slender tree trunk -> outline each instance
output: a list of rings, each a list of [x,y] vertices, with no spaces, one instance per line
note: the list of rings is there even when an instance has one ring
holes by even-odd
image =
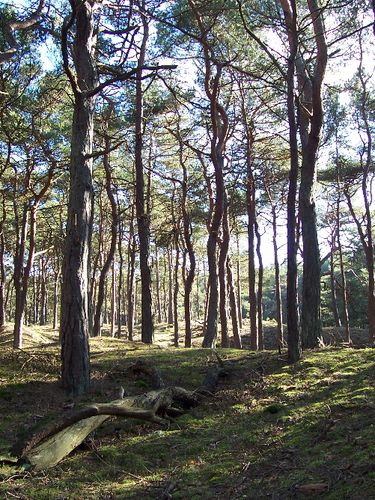
[[[259,266],[258,273],[258,279],[257,302],[257,311],[258,329],[259,349],[264,349],[263,324],[263,283],[264,269],[262,256],[261,251],[261,236],[259,230],[258,224],[256,221],[254,228],[257,242],[256,243],[256,250],[258,261]]]
[[[214,347],[216,342],[217,334],[218,307],[219,303],[219,288],[217,257],[218,237],[223,215],[224,183],[223,170],[224,158],[220,155],[216,160],[215,170],[216,188],[215,206],[210,229],[207,245],[207,250],[209,281],[209,292],[206,330],[204,334],[203,347]]]
[[[157,314],[157,322],[160,324],[162,321],[161,300],[160,279],[160,271],[159,260],[158,247],[156,243],[155,248],[155,252],[156,274],[156,292]]]
[[[116,274],[115,259],[112,259],[112,276],[111,297],[111,325],[110,334],[113,339],[115,337],[116,317]]]
[[[182,198],[181,202],[183,223],[183,232],[186,249],[189,260],[189,267],[184,284],[184,308],[185,330],[185,347],[192,347],[191,314],[191,294],[195,277],[196,261],[192,240],[192,234],[191,217],[188,205],[188,171],[183,156],[183,144],[179,129],[178,128],[179,148],[179,161],[183,172],[182,191]]]
[[[58,327],[58,312],[59,292],[59,288],[61,273],[60,269],[58,267],[57,273],[55,270],[54,274],[54,278],[53,297],[53,330],[56,330]]]
[[[47,324],[48,297],[47,286],[47,271],[48,259],[45,259],[43,255],[40,260],[40,271],[41,269],[40,278],[40,305],[39,323],[42,327]]]
[[[286,25],[288,31],[289,51],[287,77],[287,107],[289,127],[290,161],[289,186],[287,201],[287,317],[288,339],[288,359],[290,363],[295,363],[302,357],[301,348],[298,311],[297,262],[298,238],[296,218],[296,207],[298,172],[299,168],[298,161],[299,149],[298,151],[294,80],[295,74],[295,63],[298,47],[296,20],[297,15],[296,10],[296,4],[295,0],[279,0],[283,9]]]
[[[134,334],[135,312],[135,248],[134,225],[134,205],[132,205],[132,211],[130,219],[129,230],[128,253],[127,287],[127,319],[128,339],[133,342]]]
[[[257,306],[256,283],[255,260],[255,229],[256,219],[255,196],[255,182],[252,171],[250,152],[252,147],[250,142],[248,139],[247,168],[247,204],[248,226],[248,278],[249,294],[250,316],[250,348],[256,351],[259,347],[259,335],[257,319]]]
[[[239,236],[237,232],[236,237],[237,258],[236,261],[236,279],[237,297],[238,317],[239,327],[241,330],[243,325],[242,320],[242,301],[241,278],[241,264],[240,255],[239,240]]]
[[[33,265],[35,250],[36,222],[37,202],[30,209],[30,217],[29,240],[28,255],[26,263],[22,273],[22,277],[19,284],[18,293],[16,297],[15,323],[14,328],[14,348],[22,348],[23,340],[23,323],[24,319],[30,273]],[[25,213],[23,218],[25,223],[27,219],[27,215]],[[23,228],[23,232],[26,231],[26,224]],[[20,262],[20,265],[23,266],[23,258]]]
[[[341,322],[338,308],[337,297],[337,291],[335,273],[334,251],[336,235],[334,230],[331,236],[331,242],[330,242],[332,250],[330,254],[330,269],[329,276],[330,274],[331,296],[331,302],[335,325],[337,327],[341,327]]]
[[[216,342],[217,334],[218,309],[219,301],[217,254],[219,235],[224,209],[225,186],[224,179],[224,159],[228,130],[228,117],[225,109],[220,103],[219,94],[223,65],[216,60],[207,35],[208,31],[198,7],[193,0],[188,0],[191,9],[200,34],[200,42],[203,52],[205,69],[204,70],[204,88],[210,104],[210,116],[211,136],[210,145],[211,159],[214,170],[216,192],[212,216],[210,223],[207,247],[207,254],[209,273],[209,284],[210,290],[207,317],[207,322],[204,333],[203,347],[214,347]]]
[[[6,278],[4,258],[5,250],[4,225],[6,217],[5,202],[3,199],[3,216],[0,222],[0,329],[5,325],[5,296]]]
[[[94,33],[94,19],[93,6],[88,2],[73,0],[74,18],[72,13],[69,23],[75,23],[74,48],[74,58],[76,73],[76,80],[72,80],[72,76],[68,68],[67,42],[69,26],[65,25],[63,33],[63,51],[65,67],[71,82],[75,97],[72,130],[70,169],[70,188],[69,192],[67,232],[65,240],[61,305],[61,320],[60,324],[62,344],[62,385],[67,393],[75,396],[87,392],[90,382],[89,342],[89,291],[90,275],[89,268],[91,245],[93,200],[92,167],[93,124],[96,93],[89,93],[97,86],[97,77],[94,58],[95,52],[96,33]]]
[[[121,338],[123,320],[122,322],[123,314],[123,275],[124,259],[122,247],[122,223],[119,216],[118,225],[118,240],[117,244],[119,259],[119,277],[118,281],[117,304],[117,338]],[[117,211],[119,214],[119,204],[117,200]]]
[[[221,334],[221,347],[229,347],[228,319],[227,312],[227,293],[228,289],[227,280],[227,262],[230,236],[229,233],[228,212],[227,195],[224,191],[222,229],[222,237],[219,254],[219,263],[218,268],[219,272],[220,294],[220,312]]]
[[[19,219],[18,211],[14,198],[15,227],[16,225],[16,249],[14,259],[14,278],[13,276],[15,293],[14,330],[14,348],[22,348],[23,345],[22,330],[24,310],[22,285],[23,281],[25,248],[27,232],[28,218],[28,208],[26,202],[23,207],[21,221]]]
[[[173,306],[174,328],[174,346],[178,348],[179,342],[179,335],[178,312],[178,305],[179,283],[179,262],[180,258],[179,237],[179,233],[178,224],[177,220],[174,224],[174,236],[175,258],[174,272],[173,274],[174,278],[173,297]]]
[[[135,131],[135,158],[136,180],[136,211],[138,227],[140,267],[141,273],[141,298],[142,320],[141,336],[142,342],[149,344],[153,344],[153,327],[152,304],[151,281],[151,272],[149,264],[150,230],[150,219],[145,206],[144,172],[142,155],[143,145],[143,99],[142,76],[142,68],[145,62],[146,49],[149,33],[148,21],[142,13],[143,34],[138,62],[138,67],[136,85],[136,108]]]
[[[103,157],[103,164],[105,171],[106,178],[105,185],[108,198],[110,202],[111,210],[111,239],[110,248],[101,271],[99,281],[98,291],[93,330],[93,336],[99,336],[101,324],[102,308],[104,300],[106,277],[113,262],[116,250],[118,230],[118,220],[119,220],[117,203],[113,193],[112,176],[109,153],[111,146],[111,142],[106,132],[105,134],[104,145],[104,149],[106,152]],[[114,295],[113,285],[112,283],[111,301],[111,336],[114,336],[114,332],[112,329],[114,327],[113,318],[113,311],[115,310]],[[107,131],[113,110],[113,106],[111,103],[104,118],[104,125],[105,131]]]
[[[173,270],[172,257],[172,249],[169,245],[167,248],[168,266],[168,323],[169,325],[173,325],[173,275],[172,268]]]
[[[235,348],[241,349],[242,345],[241,338],[239,322],[238,309],[237,303],[234,283],[230,256],[228,254],[226,262],[226,271],[228,283],[229,296],[230,310],[232,329],[234,344]],[[228,235],[228,240],[230,239],[229,222],[226,216],[223,221],[223,233]]]
[[[349,322],[348,303],[347,283],[346,278],[343,255],[341,240],[341,234],[340,211],[340,198],[337,199],[336,208],[337,232],[336,241],[338,250],[340,271],[341,283],[342,294],[343,308],[343,320],[345,335],[345,341],[351,344],[351,338]]]
[[[317,51],[317,55],[312,70],[307,70],[307,65],[300,55],[296,58],[297,74],[300,93],[300,132],[302,151],[301,177],[299,195],[299,210],[302,227],[303,255],[303,276],[301,326],[303,346],[309,348],[316,347],[321,336],[320,293],[320,286],[321,270],[317,230],[316,211],[314,196],[314,190],[316,174],[316,161],[323,121],[323,111],[321,94],[324,75],[327,63],[327,49],[323,19],[323,13],[316,0],[307,0],[314,33],[314,40]]]
[[[279,259],[278,255],[277,232],[277,220],[276,207],[272,204],[272,217],[273,239],[274,266],[275,274],[275,288],[276,310],[277,332],[277,340],[279,351],[283,346],[284,342],[283,333],[283,326],[282,303],[281,291],[280,268]]]

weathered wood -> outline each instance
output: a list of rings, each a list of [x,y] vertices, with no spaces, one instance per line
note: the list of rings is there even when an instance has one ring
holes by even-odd
[[[107,403],[97,403],[74,412],[62,420],[44,428],[41,432],[35,434],[14,452],[20,457],[20,461],[28,463],[36,470],[46,469],[54,466],[67,456],[85,440],[88,435],[113,416],[117,416],[138,419],[162,425],[169,422],[170,417],[176,417],[184,413],[187,408],[197,405],[202,398],[213,393],[216,389],[219,379],[227,374],[223,361],[216,353],[218,365],[210,366],[202,385],[194,391],[189,391],[181,387],[174,386],[151,391],[137,396],[130,396]],[[158,385],[164,384],[158,371],[146,363],[141,362],[132,366],[133,370],[141,372],[154,379],[155,374]]]
[[[109,403],[97,404],[84,408],[35,436],[25,447],[21,455],[22,461],[31,464],[36,471],[54,466],[81,444],[90,433],[96,429],[112,416],[119,416],[144,420],[159,424],[163,424],[168,422],[163,416],[176,416],[183,412],[178,408],[173,407],[174,402],[184,407],[195,405],[198,401],[197,395],[180,387],[169,387],[169,388],[153,391],[137,396],[116,400]]]

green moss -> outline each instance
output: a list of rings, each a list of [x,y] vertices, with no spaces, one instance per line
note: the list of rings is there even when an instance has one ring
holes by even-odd
[[[7,498],[9,492],[28,498],[96,498],[159,498],[169,485],[173,485],[172,498],[254,498],[254,491],[281,498],[299,497],[295,486],[312,482],[327,482],[332,486],[323,498],[355,498],[359,488],[354,478],[361,477],[361,490],[375,497],[374,472],[370,467],[374,445],[373,411],[375,407],[375,391],[372,384],[375,374],[375,352],[370,349],[334,349],[306,352],[303,360],[292,367],[279,360],[278,353],[250,353],[233,349],[218,349],[221,359],[232,361],[230,371],[232,376],[222,382],[216,397],[207,399],[165,428],[134,421],[117,419],[107,423],[93,436],[93,447],[79,450],[56,467],[42,474],[14,471],[13,467],[3,466],[0,470],[1,477],[7,479],[0,484],[0,498]],[[147,360],[162,373],[164,380],[191,389],[199,387],[207,367],[216,360],[209,349],[182,349],[150,347],[103,337],[94,341],[90,352],[100,353],[93,358],[93,379],[104,383],[109,375],[110,384],[82,398],[81,403],[111,399],[113,382],[124,386],[129,395],[149,390],[149,381],[125,375],[127,367],[139,359]],[[55,379],[36,365],[32,372],[19,372],[20,363],[7,351],[0,353],[1,375],[4,379],[0,392],[0,447],[4,449],[13,442],[15,428],[28,427],[41,415],[60,414],[65,399],[58,391]],[[55,390],[46,395],[43,387]],[[169,335],[169,329],[164,327],[162,335]]]

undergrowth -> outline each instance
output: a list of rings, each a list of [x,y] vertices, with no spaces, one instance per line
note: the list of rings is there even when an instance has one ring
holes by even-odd
[[[273,351],[258,353],[228,349],[217,351],[228,367],[229,378],[223,380],[216,394],[171,423],[167,428],[130,420],[112,419],[92,435],[83,446],[53,469],[37,473],[6,465],[0,466],[0,498],[38,499],[120,499],[143,498],[204,499],[271,498],[278,499],[301,498],[354,499],[375,498],[375,447],[374,418],[375,412],[374,369],[375,353],[374,349],[328,348],[305,353],[303,360],[292,367],[287,365],[284,357]],[[33,425],[46,419],[61,418],[74,403],[77,407],[93,401],[109,401],[115,398],[119,385],[123,386],[127,394],[137,394],[150,389],[148,380],[127,375],[126,369],[138,359],[148,360],[160,371],[166,383],[194,389],[201,383],[207,368],[215,359],[209,350],[148,346],[103,337],[92,341],[92,391],[77,401],[67,400],[58,384],[58,345],[56,340],[18,352],[4,345],[0,353],[0,455],[5,456],[21,432],[27,433]]]

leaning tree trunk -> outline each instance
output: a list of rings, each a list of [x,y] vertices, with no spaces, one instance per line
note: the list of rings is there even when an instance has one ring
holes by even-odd
[[[89,262],[91,247],[93,201],[92,166],[92,157],[95,99],[96,95],[93,91],[98,83],[94,57],[96,40],[97,35],[94,31],[94,18],[93,7],[89,2],[71,1],[74,11],[69,20],[64,26],[62,39],[63,45],[64,66],[71,82],[74,93],[74,107],[72,129],[70,165],[70,183],[68,207],[68,217],[64,252],[61,306],[62,374],[62,385],[68,394],[78,395],[88,390],[90,381],[89,344],[89,285],[90,281]],[[75,23],[74,48],[74,58],[76,73],[75,79],[68,66],[68,29]]]

